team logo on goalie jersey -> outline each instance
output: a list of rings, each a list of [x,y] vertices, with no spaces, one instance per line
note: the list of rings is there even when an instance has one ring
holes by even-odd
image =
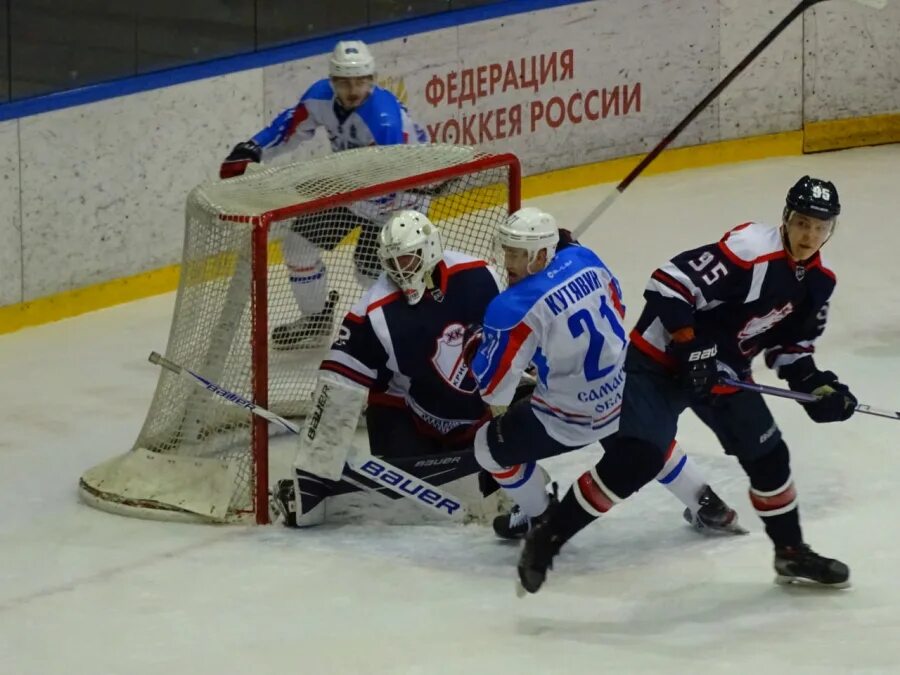
[[[477,389],[477,384],[469,374],[469,370],[462,358],[462,348],[465,327],[460,323],[451,323],[445,327],[441,335],[437,338],[436,349],[431,359],[434,367],[444,380],[454,388],[464,393],[472,393]]]

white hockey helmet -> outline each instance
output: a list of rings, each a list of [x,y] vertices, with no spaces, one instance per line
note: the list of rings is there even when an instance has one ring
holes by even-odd
[[[497,233],[497,241],[502,247],[528,250],[529,258],[529,264],[533,262],[539,251],[546,249],[547,253],[547,264],[554,257],[559,239],[559,232],[555,217],[535,207],[524,207],[513,213],[508,217],[507,221],[499,226]]]
[[[329,77],[344,77],[348,78],[374,76],[375,72],[375,61],[366,44],[361,41],[341,41],[336,44],[329,61]]]
[[[415,304],[421,300],[427,287],[427,280],[431,272],[442,258],[443,250],[440,231],[424,214],[414,210],[402,210],[393,214],[381,230],[379,238],[379,256],[389,277],[400,288],[409,304]]]

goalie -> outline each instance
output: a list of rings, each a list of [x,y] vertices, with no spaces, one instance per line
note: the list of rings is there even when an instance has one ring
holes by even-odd
[[[370,453],[416,476],[442,485],[460,478],[475,491],[479,469],[471,449],[476,429],[492,416],[462,356],[465,326],[481,322],[488,304],[500,292],[500,282],[485,261],[443,248],[439,229],[421,212],[406,210],[395,213],[380,232],[378,254],[385,271],[345,316],[336,339],[320,368],[313,413],[302,430],[294,478],[278,481],[273,494],[273,505],[283,516],[285,525],[299,526],[319,524],[325,519],[326,498],[368,487],[365,477],[344,469],[362,406],[367,403],[365,415]]]

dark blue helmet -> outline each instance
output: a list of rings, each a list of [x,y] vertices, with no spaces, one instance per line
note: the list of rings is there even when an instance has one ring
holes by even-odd
[[[784,213],[784,220],[788,218],[792,211],[823,220],[830,220],[835,218],[840,214],[841,208],[837,190],[832,182],[810,177],[806,174],[788,191]]]

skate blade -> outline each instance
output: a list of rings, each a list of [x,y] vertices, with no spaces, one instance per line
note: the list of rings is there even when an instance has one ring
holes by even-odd
[[[518,579],[515,584],[515,590],[517,598],[525,598],[528,594],[526,590]]]
[[[703,529],[709,534],[714,535],[735,535],[740,536],[749,534],[749,531],[738,524],[734,524],[721,528],[711,528],[707,527]]]
[[[832,584],[827,584],[808,579],[801,577],[795,577],[776,574],[774,581],[776,585],[787,586],[794,586],[798,588],[839,590],[849,588],[851,584],[850,580]]]

